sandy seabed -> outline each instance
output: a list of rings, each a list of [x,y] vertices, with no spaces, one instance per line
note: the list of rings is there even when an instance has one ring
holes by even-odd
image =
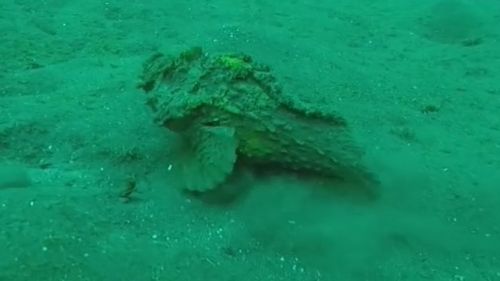
[[[2,0],[0,12],[0,222],[0,281],[33,280],[351,280],[500,280],[500,6],[497,1],[427,0],[409,4],[399,1],[305,1],[130,1]],[[359,143],[366,151],[366,165],[381,179],[381,196],[376,202],[362,203],[324,194],[295,178],[282,175],[253,181],[247,193],[229,204],[200,201],[175,190],[169,171],[169,133],[154,124],[143,95],[135,86],[144,60],[155,51],[174,53],[192,46],[201,46],[208,52],[244,52],[271,66],[286,92],[312,103],[331,106],[347,119]],[[130,201],[120,198],[132,178],[137,187]]]

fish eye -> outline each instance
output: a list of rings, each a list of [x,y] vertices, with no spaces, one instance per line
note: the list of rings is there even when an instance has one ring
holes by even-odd
[[[213,127],[219,126],[220,124],[219,120],[208,120],[210,121],[206,121],[202,123],[204,126]]]

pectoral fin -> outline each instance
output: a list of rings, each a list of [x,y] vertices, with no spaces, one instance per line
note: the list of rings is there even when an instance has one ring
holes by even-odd
[[[237,143],[234,132],[234,128],[222,127],[207,127],[203,126],[190,131],[185,137],[185,142],[182,146],[181,156],[179,159],[177,168],[182,181],[182,188],[189,191],[205,192],[213,189],[225,181],[232,171],[236,160],[236,153]]]

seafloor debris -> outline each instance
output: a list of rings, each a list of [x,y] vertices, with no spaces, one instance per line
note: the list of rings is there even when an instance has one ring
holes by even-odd
[[[139,87],[148,93],[147,103],[155,114],[155,119],[157,123],[177,133],[183,139],[174,168],[181,174],[184,189],[195,191],[205,191],[213,189],[223,182],[232,172],[236,161],[256,165],[268,165],[352,181],[358,181],[363,184],[376,182],[361,164],[362,152],[352,141],[346,121],[341,117],[332,112],[321,111],[299,101],[284,96],[269,67],[254,62],[251,57],[243,54],[226,54],[210,56],[204,53],[201,48],[193,48],[174,56],[155,54],[145,62]]]

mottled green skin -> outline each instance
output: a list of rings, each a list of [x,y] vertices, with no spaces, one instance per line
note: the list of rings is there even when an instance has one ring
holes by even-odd
[[[345,120],[334,113],[319,111],[284,96],[267,66],[254,63],[250,57],[238,54],[234,55],[207,56],[198,48],[194,48],[176,57],[169,58],[161,55],[155,55],[145,63],[140,87],[148,93],[148,103],[156,114],[155,118],[158,123],[178,132],[190,130],[199,126],[229,127],[234,128],[238,144],[237,152],[239,159],[247,162],[277,165],[293,170],[316,172],[329,176],[372,182],[371,174],[367,173],[360,163],[363,153],[352,141]]]

